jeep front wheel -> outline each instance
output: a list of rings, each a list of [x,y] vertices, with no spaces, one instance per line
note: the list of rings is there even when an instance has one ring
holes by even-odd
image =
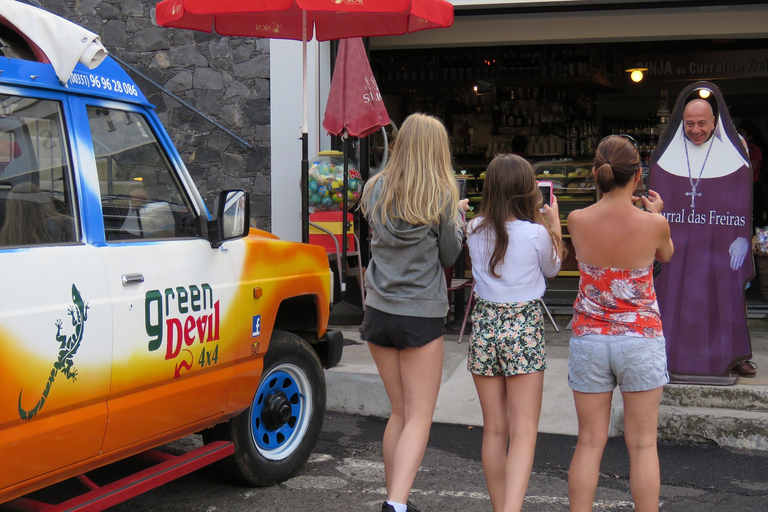
[[[237,479],[248,485],[257,486],[271,485],[286,480],[295,474],[307,460],[317,441],[323,422],[326,399],[326,387],[321,362],[312,348],[301,338],[291,333],[277,330],[273,333],[265,359],[265,368],[258,388],[248,409],[230,421],[227,437],[234,443],[235,452],[233,457],[224,461],[226,469]]]

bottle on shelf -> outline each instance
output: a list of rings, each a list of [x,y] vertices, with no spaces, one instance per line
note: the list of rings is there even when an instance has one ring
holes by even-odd
[[[571,125],[571,131],[569,137],[569,148],[568,153],[570,157],[574,158],[578,156],[578,150],[579,152],[578,143],[578,135],[576,131],[575,125]]]

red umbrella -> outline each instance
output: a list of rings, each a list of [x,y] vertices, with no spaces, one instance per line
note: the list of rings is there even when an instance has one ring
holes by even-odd
[[[307,243],[309,234],[307,189],[308,181],[308,157],[306,71],[307,67],[306,42],[315,36],[318,41],[356,37],[365,37],[403,34],[431,28],[450,27],[453,23],[453,5],[446,0],[163,0],[156,5],[156,19],[161,26],[192,29],[210,33],[214,31],[222,35],[302,40],[304,44],[303,52],[304,114],[302,129],[302,240]]]
[[[368,60],[366,50],[360,37],[340,40],[336,63],[330,89],[323,126],[330,134],[339,135],[345,131],[350,136],[362,138],[389,124],[390,120],[383,102]]]
[[[163,26],[190,29],[225,35],[300,40],[311,40],[314,35],[318,41],[356,37],[367,37],[403,34],[431,28],[450,27],[453,22],[453,6],[445,0],[200,0],[163,0],[156,5],[156,15],[158,23]],[[305,14],[307,22],[306,34],[303,29],[303,18]]]

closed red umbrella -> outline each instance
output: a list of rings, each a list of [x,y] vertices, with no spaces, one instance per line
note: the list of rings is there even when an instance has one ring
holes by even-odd
[[[308,243],[308,158],[306,70],[307,66],[306,42],[314,37],[319,41],[357,37],[397,35],[433,28],[450,27],[453,23],[453,5],[446,0],[163,0],[156,5],[156,16],[159,26],[190,29],[230,36],[259,37],[299,40],[303,41],[303,93],[304,111],[302,129],[302,241]]]
[[[340,41],[324,119],[323,126],[330,134],[339,135],[345,131],[350,136],[362,138],[389,124],[390,120],[383,102],[368,60],[366,50],[361,38],[349,38]]]

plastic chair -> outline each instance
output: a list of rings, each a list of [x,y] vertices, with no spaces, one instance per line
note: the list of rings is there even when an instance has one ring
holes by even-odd
[[[461,344],[466,324],[469,315],[471,311],[474,304],[474,289],[476,283],[474,279],[473,279],[471,284],[469,298],[467,303],[458,338],[457,343]]]
[[[539,301],[541,306],[545,312],[548,317],[554,328],[556,333],[560,333],[560,329],[551,314],[542,297],[538,299]]]
[[[449,303],[455,304],[456,298],[458,293],[464,293],[464,289],[473,285],[473,279],[459,278],[454,277],[454,266],[443,268],[445,274]],[[446,323],[451,322],[451,312],[449,308],[447,316]]]

